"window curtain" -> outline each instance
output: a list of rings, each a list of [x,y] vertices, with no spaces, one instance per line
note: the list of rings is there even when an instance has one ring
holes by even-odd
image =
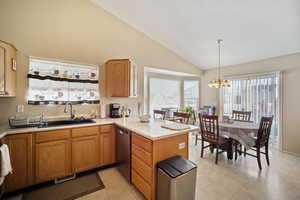
[[[251,120],[258,124],[263,116],[274,116],[274,119],[272,129],[272,133],[273,139],[278,136],[279,132],[280,108],[280,72],[274,72],[269,74],[252,76],[244,76],[240,77],[228,78],[232,86],[228,88],[224,88],[223,93],[223,115],[231,115],[233,110],[248,111],[252,111]]]
[[[28,104],[38,105],[39,104],[65,104],[66,102],[70,102],[74,104],[90,103],[91,104],[99,103],[98,75],[98,71],[96,67],[89,66],[76,64],[65,63],[54,61],[50,61],[38,59],[32,59],[31,57],[30,62],[29,72],[27,76],[29,85]]]

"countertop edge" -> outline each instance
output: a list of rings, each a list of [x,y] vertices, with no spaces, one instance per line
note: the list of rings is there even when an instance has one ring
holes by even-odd
[[[116,122],[117,123],[113,123],[116,125],[129,130],[139,135],[149,139],[153,141],[159,140],[171,137],[185,134],[191,132],[197,131],[200,129],[198,128],[194,128],[182,130],[180,130],[175,133],[162,136],[152,137],[146,134],[141,133],[140,131],[135,129],[129,128],[121,124],[119,124]]]
[[[125,125],[119,122],[117,122],[113,120],[109,121],[109,120],[105,122],[106,121],[99,122],[95,121],[95,123],[85,124],[72,125],[58,126],[46,128],[39,128],[35,127],[31,128],[13,129],[9,129],[2,131],[0,129],[0,139],[1,139],[8,135],[24,134],[29,133],[41,132],[45,132],[54,130],[67,129],[85,127],[93,126],[106,125],[116,125],[129,130],[137,134],[153,141],[158,140],[164,139],[170,137],[185,134],[191,132],[197,131],[200,129],[198,128],[192,128],[183,130],[179,130],[171,134],[154,137],[148,135],[139,130],[132,128],[128,127]]]

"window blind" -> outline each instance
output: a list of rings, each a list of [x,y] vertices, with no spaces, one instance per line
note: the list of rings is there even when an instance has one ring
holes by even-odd
[[[248,111],[252,111],[251,120],[259,124],[262,116],[274,116],[274,120],[272,129],[272,133],[273,139],[278,136],[279,132],[280,108],[280,72],[276,72],[272,73],[259,75],[244,76],[238,77],[228,78],[232,86],[228,88],[224,88],[223,93],[223,114],[231,116],[233,110]]]

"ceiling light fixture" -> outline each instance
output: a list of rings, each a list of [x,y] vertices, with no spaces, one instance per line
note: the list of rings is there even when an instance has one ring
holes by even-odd
[[[219,62],[218,69],[218,79],[216,80],[210,81],[208,84],[209,87],[213,88],[217,88],[230,87],[231,85],[229,81],[227,80],[222,80],[221,77],[221,71],[220,58],[220,54],[221,42],[223,41],[222,39],[218,39],[217,41],[218,45]]]

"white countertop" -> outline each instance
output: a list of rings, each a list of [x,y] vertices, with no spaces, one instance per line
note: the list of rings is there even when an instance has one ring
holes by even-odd
[[[108,118],[106,119],[94,119],[95,123],[79,124],[74,125],[52,126],[54,127],[40,128],[35,127],[31,128],[27,128],[9,129],[8,125],[0,126],[0,138],[1,138],[7,135],[26,133],[40,132],[54,130],[70,128],[74,128],[90,126],[110,124],[114,124],[123,128],[127,129],[147,138],[152,140],[156,140],[186,133],[199,130],[199,127],[195,126],[189,125],[189,129],[181,130],[172,130],[160,127],[166,123],[176,123],[167,121],[151,119],[149,123],[141,123],[137,118],[115,119]]]

